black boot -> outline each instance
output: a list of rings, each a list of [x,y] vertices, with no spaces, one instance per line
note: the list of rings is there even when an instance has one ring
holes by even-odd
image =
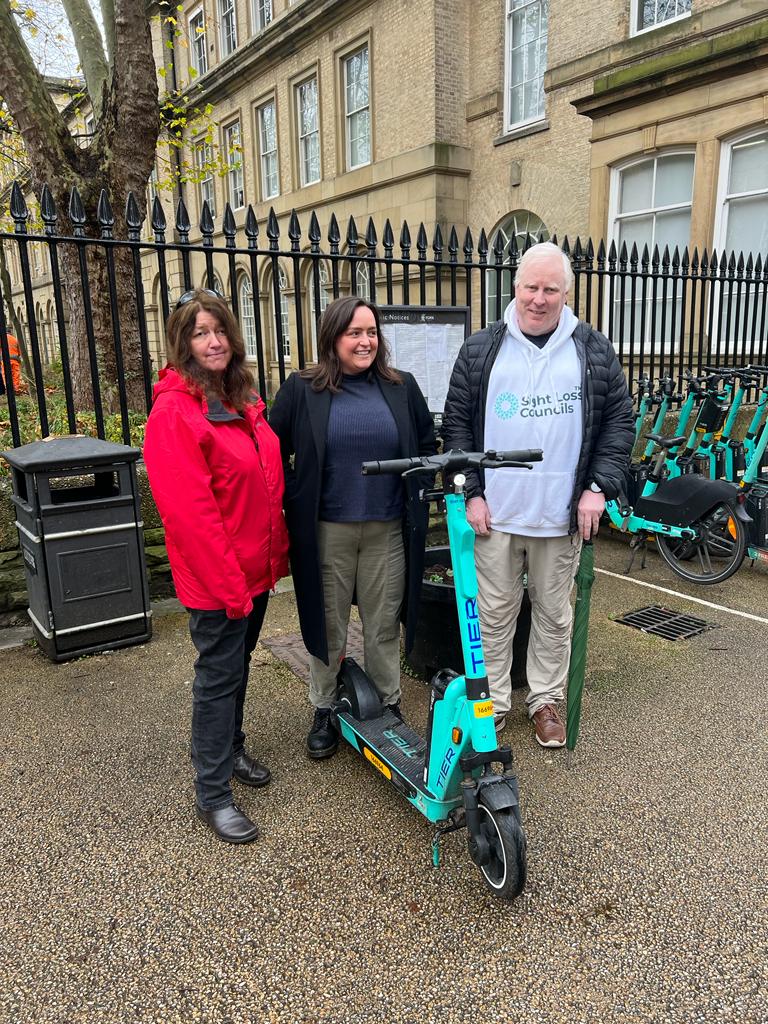
[[[403,721],[403,717],[401,709],[401,701],[399,700],[392,704],[385,705],[386,710],[392,714],[398,719],[402,722]]]
[[[316,708],[312,727],[308,735],[306,745],[308,756],[313,759],[325,759],[334,755],[338,747],[338,732],[331,720],[331,710],[327,708]]]
[[[257,838],[259,834],[257,827],[236,805],[232,804],[225,807],[216,809],[203,809],[196,805],[196,811],[198,816],[214,833],[219,840],[234,844],[242,844],[251,842]]]
[[[269,769],[254,758],[242,751],[233,758],[233,777],[243,784],[253,787],[262,787],[270,782],[271,776]]]

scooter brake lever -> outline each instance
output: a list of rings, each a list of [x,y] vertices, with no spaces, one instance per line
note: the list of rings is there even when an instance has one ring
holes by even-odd
[[[426,466],[421,465],[410,468],[401,474],[402,479],[421,473],[430,473],[434,475],[439,471],[440,467]]]

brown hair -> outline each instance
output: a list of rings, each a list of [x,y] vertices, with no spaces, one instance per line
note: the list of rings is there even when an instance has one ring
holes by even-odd
[[[341,391],[343,371],[336,352],[336,341],[348,328],[358,308],[365,307],[371,311],[375,319],[378,337],[378,348],[370,369],[383,379],[398,384],[402,384],[402,378],[394,368],[389,365],[389,354],[386,342],[382,335],[378,307],[356,295],[336,299],[330,303],[322,314],[317,345],[318,358],[316,365],[301,371],[301,376],[312,381],[312,390],[319,391],[327,389],[334,393]]]
[[[238,323],[223,298],[202,289],[197,289],[191,299],[175,309],[168,319],[166,327],[166,347],[168,363],[203,393],[215,395],[241,412],[248,402],[254,401],[254,379],[245,364],[245,346]],[[192,354],[191,341],[198,313],[202,310],[208,312],[220,322],[225,329],[232,356],[223,374],[213,374],[200,367]]]

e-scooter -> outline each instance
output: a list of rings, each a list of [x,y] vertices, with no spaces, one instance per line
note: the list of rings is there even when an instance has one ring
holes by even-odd
[[[464,664],[464,675],[445,667],[433,677],[425,738],[385,707],[373,681],[350,657],[343,660],[338,677],[339,693],[333,714],[342,737],[430,821],[439,825],[433,840],[433,861],[437,867],[440,858],[439,841],[446,834],[466,827],[469,853],[490,889],[500,898],[512,900],[522,892],[526,878],[526,839],[520,816],[518,786],[510,746],[498,746],[493,709],[485,668],[478,611],[473,529],[466,522],[464,489],[466,469],[532,468],[529,463],[543,459],[541,450],[472,453],[455,450],[442,455],[363,463],[362,473],[431,476],[432,489],[421,489],[420,500],[445,502]],[[436,473],[442,473],[442,488],[434,488]],[[492,763],[501,763],[502,773],[492,770]]]

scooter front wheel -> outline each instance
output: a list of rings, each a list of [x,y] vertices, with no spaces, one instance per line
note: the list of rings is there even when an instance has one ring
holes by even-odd
[[[499,810],[488,807],[483,801],[481,796],[478,808],[480,832],[487,841],[490,853],[488,862],[479,867],[486,883],[493,893],[501,899],[513,900],[524,890],[527,874],[526,837],[519,819],[517,808],[506,808]]]
[[[657,535],[657,544],[662,558],[678,576],[690,582],[710,585],[724,582],[737,571],[744,559],[746,547],[746,531],[743,521],[737,517],[727,505],[723,504],[715,508],[692,527],[697,530],[698,538],[693,540]]]

